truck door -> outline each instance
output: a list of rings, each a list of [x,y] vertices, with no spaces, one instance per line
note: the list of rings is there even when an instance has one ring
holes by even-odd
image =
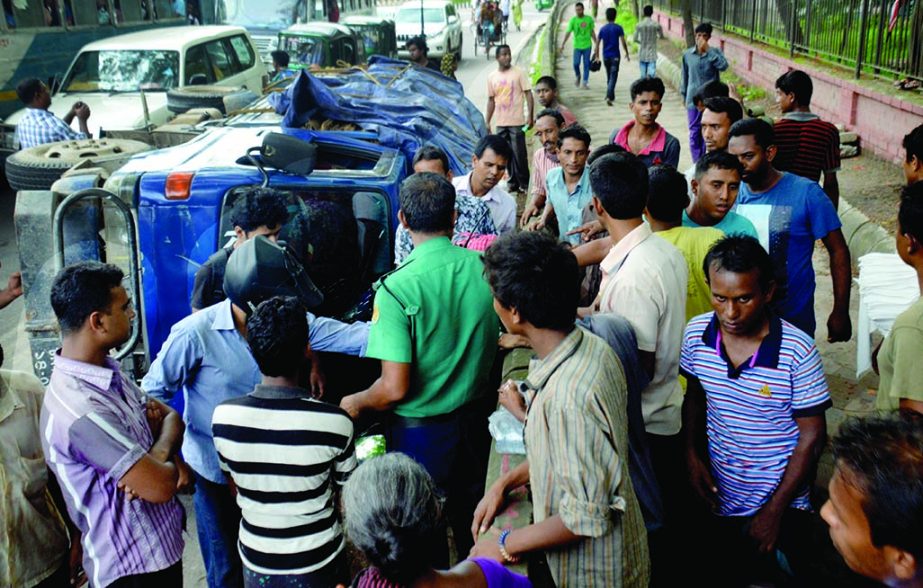
[[[66,196],[50,191],[18,191],[14,221],[22,271],[26,312],[25,330],[29,341],[34,373],[46,384],[51,374],[55,350],[60,347],[60,330],[50,302],[51,286],[56,275],[64,266],[83,261],[98,261],[118,265],[125,274],[124,286],[136,309],[129,340],[113,354],[117,360],[125,360],[133,375],[140,376],[143,369],[143,353],[135,355],[142,337],[140,287],[136,222],[131,206],[111,192],[97,188],[87,188]]]

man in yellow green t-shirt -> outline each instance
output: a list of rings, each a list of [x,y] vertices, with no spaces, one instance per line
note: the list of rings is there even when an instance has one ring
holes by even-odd
[[[694,317],[712,311],[711,300],[711,291],[706,279],[703,266],[704,259],[714,243],[724,237],[724,231],[711,227],[682,227],[683,212],[689,201],[684,175],[671,166],[657,165],[649,168],[649,188],[646,217],[655,235],[666,240],[679,250],[685,259],[689,270],[687,286],[686,317],[687,322]]]
[[[593,18],[584,14],[584,6],[582,2],[578,2],[575,6],[576,15],[570,19],[559,52],[563,52],[569,37],[573,34],[574,38],[573,65],[576,77],[575,85],[580,88],[581,82],[581,74],[580,65],[583,61],[582,88],[588,88],[589,71],[591,50],[597,39],[595,31],[595,22]]]

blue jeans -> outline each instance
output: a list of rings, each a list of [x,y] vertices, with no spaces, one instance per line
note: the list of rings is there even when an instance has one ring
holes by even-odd
[[[583,73],[582,80],[585,85],[587,83],[590,71],[589,69],[591,53],[591,48],[585,49],[574,49],[573,56],[573,66],[577,81],[581,81],[580,63],[583,62]]]
[[[606,99],[610,101],[614,100],[614,92],[618,77],[620,64],[620,58],[604,58],[604,64],[607,76],[607,84]]]
[[[209,588],[241,588],[243,584],[242,567],[237,544],[241,513],[228,485],[214,483],[196,473],[195,486],[196,490],[193,496],[198,537],[203,558]]]
[[[647,78],[656,77],[656,61],[652,61],[648,62],[644,61],[640,61],[640,78]]]

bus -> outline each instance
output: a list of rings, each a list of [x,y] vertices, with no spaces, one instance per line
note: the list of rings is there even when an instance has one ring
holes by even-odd
[[[5,117],[22,107],[15,93],[16,84],[27,78],[37,78],[47,81],[61,78],[81,48],[88,43],[112,36],[162,26],[175,26],[187,23],[186,0],[2,0],[2,18],[0,22],[0,118]],[[190,0],[190,6],[197,6],[197,0]]]
[[[226,24],[240,26],[248,30],[264,62],[271,63],[270,53],[278,47],[278,33],[293,25],[315,21],[337,21],[341,18],[350,15],[371,15],[374,11],[377,0],[217,0],[216,11],[216,21]]]

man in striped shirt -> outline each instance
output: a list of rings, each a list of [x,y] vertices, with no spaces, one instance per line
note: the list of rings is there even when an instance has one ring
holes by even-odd
[[[727,575],[714,585],[739,585],[766,579],[776,572],[778,548],[797,575],[811,553],[807,526],[810,522],[809,487],[826,438],[825,413],[831,402],[821,360],[811,337],[770,312],[769,305],[776,288],[772,260],[755,238],[731,235],[718,242],[704,259],[714,311],[694,318],[686,327],[681,354],[681,371],[688,381],[683,410],[686,456],[692,486],[713,511],[708,551],[717,561],[707,563],[710,574]],[[708,456],[699,454],[703,439],[707,440]]]
[[[799,70],[792,70],[780,76],[775,83],[777,99],[784,116],[774,124],[777,152],[773,164],[776,169],[790,172],[817,182],[823,173],[823,189],[836,209],[839,199],[839,189],[837,173],[840,167],[840,147],[839,132],[835,126],[810,111],[810,102],[813,92],[812,80],[808,74]]]
[[[573,325],[579,294],[579,272],[576,258],[567,246],[542,232],[522,232],[499,239],[485,254],[484,265],[494,298],[494,307],[508,332],[526,338],[538,357],[530,366],[527,384],[533,395],[527,409],[525,436],[528,460],[502,477],[488,489],[475,512],[471,533],[480,539],[471,554],[512,564],[531,552],[543,551],[556,586],[648,587],[650,564],[643,519],[629,472],[627,385],[621,364],[610,346],[597,336]],[[486,534],[507,493],[529,482],[533,494],[534,524],[506,531],[498,537]]]
[[[244,569],[244,587],[270,588],[277,586],[327,587],[348,581],[348,570],[344,550],[345,542],[336,510],[335,489],[342,485],[357,465],[353,447],[354,433],[351,418],[339,407],[318,401],[298,383],[306,380],[310,348],[308,341],[308,323],[303,305],[296,298],[278,296],[261,303],[247,321],[247,342],[263,377],[260,384],[246,396],[225,401],[215,408],[211,426],[220,466],[236,493],[236,499],[242,513],[238,546]]]
[[[182,586],[182,568],[184,509],[174,495],[192,484],[192,471],[178,455],[185,428],[179,414],[160,402],[147,399],[130,377],[120,373],[119,364],[109,356],[110,351],[128,341],[134,311],[122,282],[123,272],[115,266],[92,261],[68,266],[57,275],[52,286],[51,303],[63,333],[62,347],[55,355],[54,367],[43,404],[40,425],[45,460],[61,484],[69,516],[82,535],[83,564],[92,587],[113,587]]]
[[[661,25],[652,19],[653,11],[653,6],[647,4],[643,9],[643,17],[636,27],[633,39],[639,46],[640,78],[651,78],[656,76],[657,48],[657,40],[665,38]]]
[[[546,202],[547,197],[546,180],[548,172],[561,166],[557,155],[559,135],[565,126],[565,118],[561,112],[552,108],[546,108],[537,115],[534,128],[535,136],[541,144],[542,148],[535,150],[532,162],[530,188],[531,196],[520,218],[520,227],[526,228],[533,216],[539,215]]]

